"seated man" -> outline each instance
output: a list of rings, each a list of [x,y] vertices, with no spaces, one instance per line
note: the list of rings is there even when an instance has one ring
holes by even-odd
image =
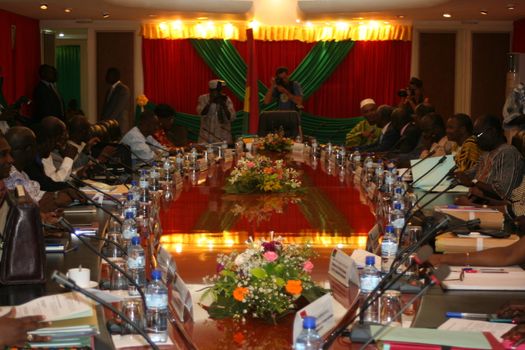
[[[418,158],[424,158],[431,154],[436,157],[450,154],[456,150],[457,146],[455,143],[449,140],[446,134],[444,121],[441,115],[436,113],[429,113],[422,118],[420,124],[421,134],[420,145],[423,149]]]
[[[370,98],[368,98],[361,101],[360,106],[361,112],[364,118],[364,119],[356,125],[352,129],[346,136],[346,146],[349,147],[363,146],[375,144],[378,140],[381,134],[381,129],[377,127],[376,114],[377,110],[377,106],[374,100]]]
[[[391,122],[391,116],[393,109],[391,106],[385,105],[381,105],[377,110],[377,120],[376,122],[378,127],[381,131],[378,141],[374,144],[367,146],[358,147],[359,150],[370,152],[383,152],[387,151],[393,147],[399,139],[399,133],[396,131]]]
[[[492,115],[483,115],[477,119],[474,126],[474,130],[479,148],[484,152],[476,166],[465,172],[457,172],[456,176],[460,183],[470,188],[468,199],[462,197],[459,202],[460,204],[480,203],[484,203],[491,200],[508,200],[512,192],[521,182],[523,178],[524,162],[523,158],[519,151],[513,146],[506,143],[506,140],[500,119]]]
[[[11,167],[7,178],[3,179],[8,190],[14,190],[16,186],[20,184],[24,186],[26,192],[33,200],[39,204],[42,213],[49,213],[54,211],[58,208],[65,207],[77,197],[71,188],[66,188],[60,191],[50,192],[42,191],[39,183],[30,179],[24,170],[33,163],[36,156],[36,139],[34,134],[29,128],[23,127],[12,127],[7,133],[5,137],[10,147],[14,162]]]
[[[446,129],[448,140],[456,143],[458,147],[455,156],[455,162],[458,172],[464,172],[475,166],[481,153],[477,144],[476,139],[473,135],[473,125],[469,116],[465,114],[456,114],[448,119]]]
[[[55,117],[50,116],[45,118],[36,126],[37,143],[39,147],[49,148],[50,150],[49,155],[42,158],[42,163],[44,168],[45,174],[53,180],[58,182],[66,180],[72,172],[73,164],[81,149],[71,144],[67,144],[68,134],[66,126],[61,120]],[[51,152],[56,150],[61,153],[63,160],[56,165]]]
[[[153,134],[159,129],[159,118],[151,111],[146,110],[140,115],[139,124],[127,132],[120,142],[129,146],[132,155],[132,159],[136,162],[147,162],[151,161],[156,157],[157,153],[163,153],[164,148],[158,141],[153,138]]]
[[[175,110],[170,106],[166,104],[158,104],[154,111],[159,120],[160,126],[158,130],[153,135],[154,138],[167,149],[173,150],[177,147],[184,146],[187,144],[187,129],[182,126],[174,126]]]
[[[393,127],[396,129],[400,136],[399,140],[395,144],[390,151],[400,154],[408,153],[414,150],[418,144],[421,132],[419,128],[416,126],[411,117],[408,110],[402,107],[394,109],[391,116],[392,122]]]

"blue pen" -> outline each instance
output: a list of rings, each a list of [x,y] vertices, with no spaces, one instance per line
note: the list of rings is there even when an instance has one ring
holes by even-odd
[[[451,318],[458,318],[469,319],[484,320],[497,319],[496,315],[494,314],[471,313],[458,312],[446,312],[446,317]]]

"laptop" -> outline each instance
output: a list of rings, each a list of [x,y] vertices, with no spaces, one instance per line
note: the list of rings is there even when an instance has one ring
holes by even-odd
[[[415,159],[410,161],[412,167],[411,172],[412,172],[413,186],[416,188],[428,191],[455,166],[454,155],[447,155],[443,157],[430,157],[423,160],[418,164],[414,165],[421,160],[419,159]],[[445,179],[434,189],[431,191],[436,192],[443,192],[451,183],[450,179]],[[464,186],[456,186],[448,192],[468,192],[468,188]]]

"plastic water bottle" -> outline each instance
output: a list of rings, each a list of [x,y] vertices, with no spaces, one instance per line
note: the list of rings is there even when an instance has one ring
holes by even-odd
[[[384,171],[384,167],[382,159],[378,159],[377,164],[375,170],[374,181],[379,187],[382,185],[383,181]]]
[[[403,210],[402,209],[401,203],[397,202],[394,202],[393,207],[392,215],[391,216],[392,224],[394,228],[394,232],[397,238],[399,238],[403,229],[405,225],[405,214]]]
[[[140,243],[140,237],[136,236],[131,239],[131,244],[128,249],[128,254],[127,265],[128,271],[132,279],[142,288],[145,286],[146,279],[145,278],[145,254],[143,249]],[[136,287],[132,284],[128,282],[128,294],[135,296],[140,294]]]
[[[135,200],[134,201],[134,196],[130,191],[127,196],[127,199],[124,204],[123,209],[123,216],[125,217],[128,212],[132,213],[132,218],[136,219],[137,215],[137,206],[138,206]]]
[[[160,172],[156,162],[153,162],[152,166],[149,173],[149,190],[153,191],[157,191],[160,190]]]
[[[184,166],[183,167],[184,159],[182,151],[178,151],[176,155],[176,158],[175,165],[177,172],[178,170],[182,175]]]
[[[128,192],[128,194],[132,194],[134,201],[138,202],[138,201],[140,197],[140,188],[136,180],[132,180],[131,182],[131,186]]]
[[[148,335],[154,343],[163,343],[167,341],[168,302],[168,291],[161,280],[161,271],[157,270],[153,270],[151,275],[152,279],[148,285],[145,292],[146,306],[147,309],[146,314],[147,327],[146,327]]]
[[[403,213],[404,215],[405,206],[404,197],[402,188],[398,187],[397,186],[394,190],[394,193],[392,201],[394,209],[396,204],[400,204],[400,210],[404,212]]]
[[[174,172],[174,167],[169,157],[166,157],[163,163],[163,177],[164,181],[170,181],[172,180],[172,176]]]
[[[136,223],[131,212],[127,212],[125,218],[125,219],[122,225],[122,236],[123,242],[126,247],[129,246],[130,241],[131,243],[132,238],[138,236],[137,227]]]
[[[352,163],[353,169],[355,172],[361,165],[361,155],[359,151],[357,149],[353,154],[352,158],[353,160],[353,165]]]
[[[322,348],[322,340],[321,336],[317,333],[316,328],[316,321],[315,317],[307,316],[303,318],[303,329],[296,340],[294,348],[296,350],[317,350]]]
[[[384,176],[384,192],[390,194],[392,194],[394,190],[395,180],[395,178],[392,172],[389,169],[385,171]]]
[[[385,234],[384,234],[381,246],[381,273],[385,274],[389,272],[393,262],[396,257],[398,246],[397,237],[394,231],[394,226],[388,224],[385,229]]]
[[[360,289],[362,301],[366,300],[368,296],[377,286],[381,280],[380,273],[375,266],[375,256],[367,256],[365,259],[365,267],[361,274],[360,279]],[[379,304],[377,300],[365,310],[363,316],[363,320],[367,322],[372,322],[379,323]]]
[[[145,169],[141,169],[139,177],[139,188],[141,189],[145,188],[149,188],[149,181],[147,172]]]

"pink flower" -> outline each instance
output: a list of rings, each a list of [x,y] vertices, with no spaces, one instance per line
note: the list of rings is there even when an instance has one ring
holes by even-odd
[[[249,168],[253,168],[255,165],[255,163],[250,161],[250,162],[247,163],[247,167]]]
[[[278,256],[278,254],[272,251],[268,251],[263,254],[263,255],[266,261],[271,262],[277,260]]]
[[[311,273],[314,267],[314,264],[309,260],[308,260],[304,262],[303,266],[303,270],[308,273]]]

